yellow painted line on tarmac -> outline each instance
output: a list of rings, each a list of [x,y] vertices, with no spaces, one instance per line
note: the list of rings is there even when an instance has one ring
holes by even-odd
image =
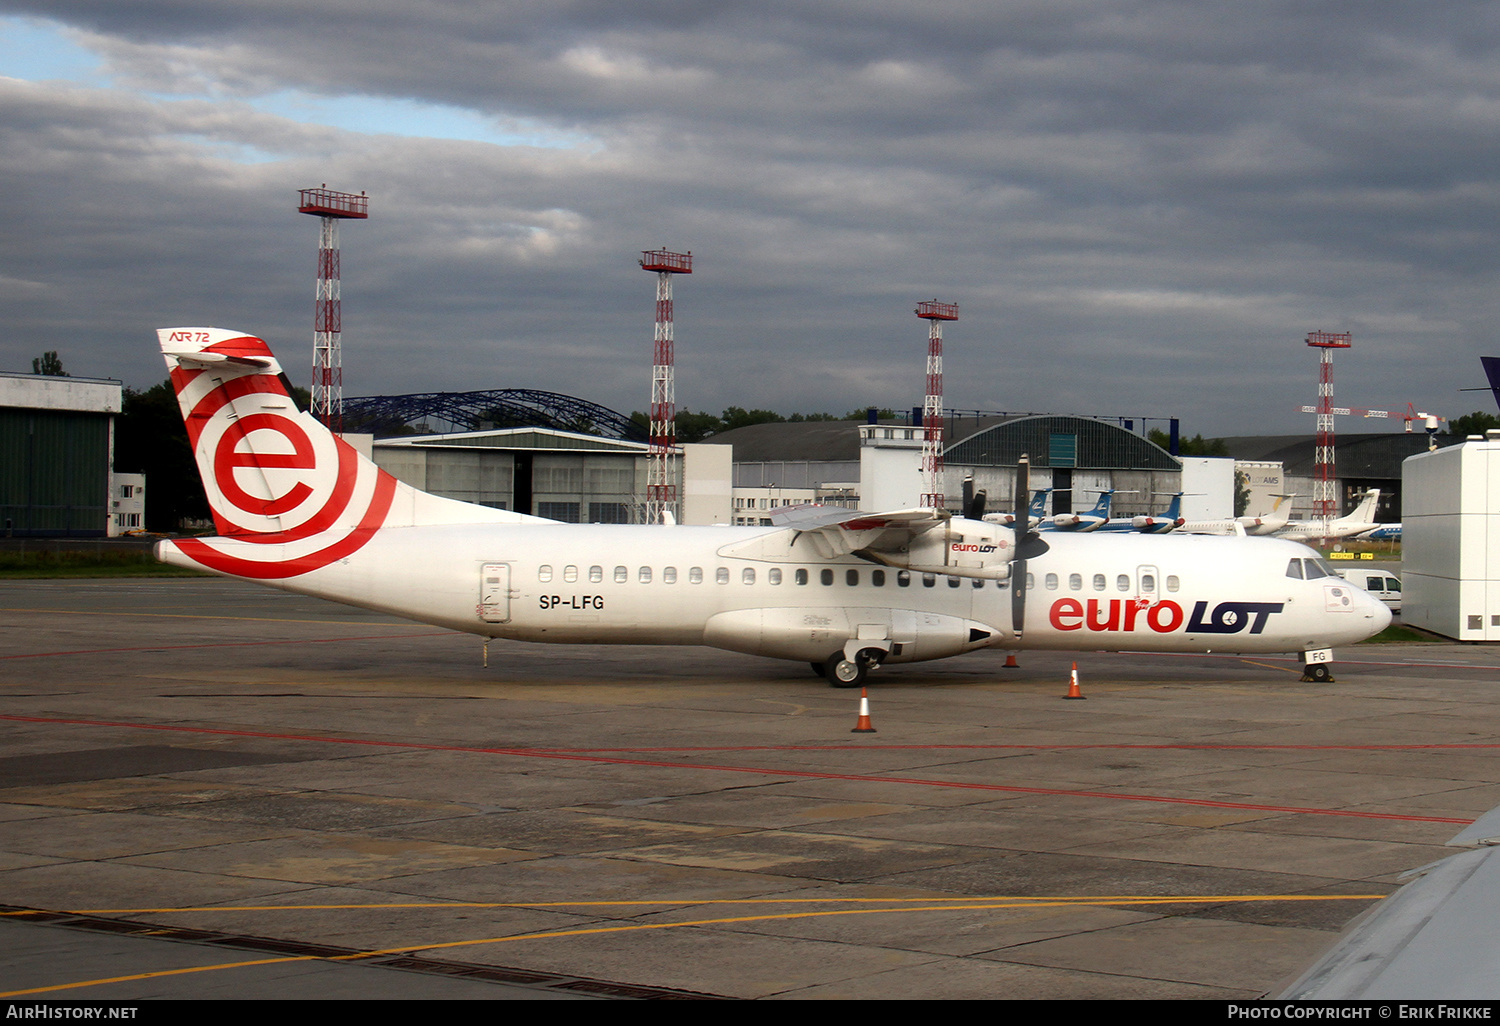
[[[845,903],[858,904],[944,903],[960,907],[961,903],[1042,902],[1052,904],[1177,903],[1279,901],[1367,900],[1385,898],[1386,894],[1350,894],[1346,895],[1243,895],[1003,896],[881,898],[833,897],[734,899],[654,899],[511,902],[450,902],[363,903],[301,905],[191,906],[140,908],[50,910],[17,910],[0,913],[0,917],[35,915],[109,915],[226,912],[440,909],[620,907]]]
[[[314,960],[315,955],[277,958],[166,970],[40,987],[1,993],[0,998],[11,998],[80,988],[151,979],[184,974],[272,964]]]
[[[1261,662],[1250,659],[1241,659],[1241,661],[1250,665],[1267,668],[1280,670],[1296,674],[1303,672],[1300,669]]]
[[[1386,895],[1214,895],[1210,896],[1085,896],[1044,898],[964,899],[937,899],[941,904],[909,907],[843,909],[729,917],[665,923],[613,925],[447,942],[428,943],[364,951],[323,959],[318,956],[290,956],[159,971],[46,986],[0,993],[3,999],[131,981],[263,965],[323,960],[333,962],[358,960],[393,955],[523,941],[690,927],[826,917],[899,913],[998,910],[1131,904],[1136,905],[1285,901],[1328,901],[1380,899]],[[637,900],[613,902],[499,903],[440,903],[407,905],[289,906],[242,907],[248,910],[310,910],[336,908],[460,907],[562,907],[616,905],[659,905],[679,902]],[[723,901],[690,901],[682,904],[734,904],[851,901],[894,903],[935,899],[728,899]],[[204,911],[232,911],[234,907],[216,907]],[[157,911],[196,911],[187,908]]]

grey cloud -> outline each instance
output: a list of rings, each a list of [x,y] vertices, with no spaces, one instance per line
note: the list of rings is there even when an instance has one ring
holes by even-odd
[[[352,393],[513,384],[576,391],[623,409],[642,407],[648,389],[650,280],[631,263],[641,247],[693,248],[700,271],[679,283],[680,404],[717,410],[730,403],[805,410],[919,403],[923,333],[910,305],[933,294],[961,301],[964,318],[950,329],[949,394],[954,405],[1178,415],[1207,434],[1306,428],[1292,408],[1312,393],[1313,365],[1298,340],[1310,328],[1354,329],[1357,349],[1339,364],[1340,401],[1370,405],[1402,398],[1460,413],[1475,354],[1491,350],[1500,72],[1489,5],[1097,2],[621,5],[617,3],[138,3],[0,0],[0,10],[67,20],[134,87],[210,93],[215,100],[164,102],[103,90],[5,84],[0,120],[0,297],[9,367],[46,348],[71,349],[140,384],[158,374],[143,328],[208,319],[301,345],[310,332],[312,220],[292,214],[291,189],[320,182],[371,191],[374,216],[345,230],[346,380]],[[552,149],[358,135],[259,114],[245,101],[287,88],[426,100],[580,133],[587,145]],[[239,164],[239,146],[276,158]]]

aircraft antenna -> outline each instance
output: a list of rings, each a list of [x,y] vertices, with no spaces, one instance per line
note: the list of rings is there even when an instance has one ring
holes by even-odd
[[[673,334],[672,275],[692,273],[692,253],[675,253],[662,248],[656,251],[643,251],[639,262],[642,269],[657,273],[657,286],[648,466],[646,523],[679,522],[675,465],[675,344]]]
[[[368,199],[364,192],[357,195],[328,189],[326,182],[320,188],[299,190],[299,212],[319,216],[321,221],[315,298],[312,415],[337,434],[342,434],[343,419],[341,340],[340,257],[338,222],[343,219],[366,219],[368,215]]]
[[[924,441],[921,467],[926,489],[919,504],[924,507],[943,508],[945,504],[943,477],[943,420],[942,322],[958,320],[958,305],[939,302],[935,300],[918,302],[915,312],[918,317],[928,320],[930,324],[927,361],[926,390],[923,412]]]
[[[1332,384],[1332,354],[1335,349],[1346,349],[1352,347],[1352,334],[1315,331],[1307,335],[1306,344],[1320,351],[1317,415],[1317,438],[1315,455],[1314,511],[1326,533],[1329,523],[1337,514],[1339,505],[1334,494],[1335,472],[1335,429]]]

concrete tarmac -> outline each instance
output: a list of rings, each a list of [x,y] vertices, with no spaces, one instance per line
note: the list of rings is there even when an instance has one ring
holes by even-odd
[[[563,647],[494,641],[484,669],[479,639],[246,584],[214,579],[0,582],[0,996],[29,1001],[205,997],[1256,998],[1290,981],[1405,871],[1446,855],[1443,843],[1500,800],[1500,653],[1458,644],[1364,645],[1336,652],[1336,684],[1303,684],[1292,658],[1024,653],[1013,670],[996,651],[877,671],[869,689],[876,734],[854,734],[858,693],[829,688],[805,666],[697,648]],[[1075,657],[1087,701],[1062,701]]]

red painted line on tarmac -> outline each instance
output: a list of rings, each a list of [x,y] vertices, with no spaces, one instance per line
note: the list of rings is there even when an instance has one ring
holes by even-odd
[[[273,640],[207,643],[184,645],[158,645],[15,654],[0,656],[0,660],[107,654],[133,652],[185,650],[212,648],[311,644],[421,637],[454,634],[450,630],[406,634],[391,634],[375,636],[359,636],[290,640]]]
[[[1335,816],[1353,818],[1467,825],[1474,821],[1467,819],[1272,805],[1109,792],[1034,787],[861,774],[855,774],[614,758],[591,754],[538,749],[487,748],[323,736],[143,723],[9,715],[0,715],[0,721],[64,724],[329,743],[413,750],[502,755],[619,765],[889,784],[908,784],[920,786],[1013,793],[1098,798],[1183,805],[1232,810]]]
[[[893,745],[858,743],[857,747],[862,750],[902,751],[1033,750],[1191,750],[1214,751],[1396,751],[1485,749],[1500,749],[1500,743],[1322,745],[1132,744],[977,744],[967,745],[945,744]],[[632,747],[618,748],[534,748],[525,751],[539,753],[644,753],[735,751],[792,751],[849,750],[854,744],[844,745],[725,746]]]

